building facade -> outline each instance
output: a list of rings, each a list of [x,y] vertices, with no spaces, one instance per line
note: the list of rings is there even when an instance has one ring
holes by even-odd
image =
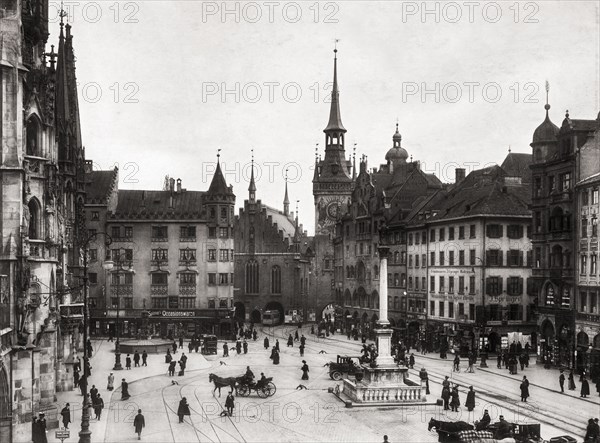
[[[182,187],[181,180],[168,179],[164,190],[118,190],[118,171],[94,171],[89,174],[89,188],[86,210],[88,233],[97,237],[89,249],[89,273],[92,335],[110,335],[124,337],[138,337],[145,327],[150,335],[167,338],[207,333],[227,337],[233,333],[233,305],[234,257],[233,223],[235,198],[232,187],[226,185],[219,162],[208,190],[204,192],[188,190]],[[105,270],[108,260],[113,264],[112,269]]]
[[[71,304],[81,301],[82,283],[79,272],[79,246],[83,237],[84,154],[79,126],[73,38],[70,25],[61,21],[57,52],[45,50],[48,39],[48,2],[44,0],[31,1],[3,0],[0,6],[0,113],[2,120],[0,127],[0,198],[2,205],[0,224],[2,242],[0,263],[0,441],[31,441],[31,428],[18,425],[30,423],[39,412],[45,412],[50,428],[58,422],[54,403],[56,391],[73,389],[71,366],[81,346],[82,304]]]
[[[256,186],[254,178],[254,168],[252,168],[249,190],[249,196],[235,218],[234,227],[235,261],[236,265],[235,282],[235,315],[239,322],[261,323],[264,311],[277,310],[282,323],[288,315],[288,320],[314,320],[315,304],[314,296],[315,288],[311,288],[311,277],[313,270],[312,260],[314,255],[310,246],[311,241],[289,207],[288,187],[286,183],[282,210],[271,207],[256,199]]]

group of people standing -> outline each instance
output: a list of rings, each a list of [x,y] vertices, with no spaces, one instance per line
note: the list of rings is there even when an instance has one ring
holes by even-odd
[[[178,362],[174,360],[173,355],[171,354],[169,349],[167,349],[167,353],[165,355],[165,363],[169,365],[168,368],[168,376],[174,376],[177,363],[179,363],[180,369],[178,375],[183,376],[185,372],[187,365],[187,361],[188,357],[182,352],[181,356]]]
[[[142,366],[147,366],[147,355],[148,357],[146,350],[143,350],[142,354],[140,355],[138,351],[139,350],[135,350],[133,357],[133,360],[135,367],[140,367],[140,356],[142,361]],[[129,353],[126,356],[126,369],[129,370],[131,369],[131,364],[132,360]]]
[[[587,398],[588,395],[590,395],[590,390],[589,383],[583,371],[580,377],[581,386],[580,391],[580,398]],[[576,390],[576,386],[574,378],[574,373],[571,369],[568,378],[568,389],[572,391]],[[564,371],[561,369],[559,377],[559,385],[562,393],[564,393],[565,378]],[[596,383],[596,390],[600,395],[600,379]]]
[[[457,384],[452,385],[451,381],[447,375],[442,383],[442,391],[441,395],[443,402],[443,410],[451,410],[454,412],[458,412],[460,405],[459,385]],[[475,409],[475,392],[473,386],[469,386],[466,399],[465,406],[470,413]],[[424,367],[421,371],[420,376],[423,381],[423,374],[424,371]],[[427,390],[428,388],[428,382],[427,384]]]

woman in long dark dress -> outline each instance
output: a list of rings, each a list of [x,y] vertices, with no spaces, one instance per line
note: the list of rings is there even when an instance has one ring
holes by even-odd
[[[451,399],[450,404],[451,410],[457,412],[460,405],[460,402],[458,388],[459,387],[455,386],[454,387],[451,393]]]
[[[293,337],[290,333],[288,338],[287,345],[289,348],[290,346],[293,347]]]
[[[303,366],[301,367],[302,373],[303,371],[302,380],[308,380],[309,378],[308,371],[309,373],[309,368],[305,360],[302,360]]]
[[[278,365],[280,361],[280,358],[279,353],[276,349],[273,356],[273,364]]]
[[[473,386],[470,386],[468,391],[465,405],[470,413],[473,410],[475,406],[475,393],[473,389]]]
[[[584,377],[582,377],[582,382],[581,386],[580,397],[585,398],[590,394],[589,384],[587,380],[584,375]]]
[[[265,350],[269,348],[270,345],[268,337],[265,337],[264,340],[264,346]]]
[[[571,390],[575,390],[576,388],[576,386],[574,380],[574,374],[572,370],[571,370],[568,377],[569,384],[568,385],[568,389]]]
[[[177,414],[179,418],[179,423],[183,423],[184,421],[184,416],[188,416],[191,415],[188,403],[186,397],[183,397],[181,401],[179,403]]]
[[[126,400],[131,397],[130,396],[128,392],[128,384],[123,377],[121,387],[122,391],[122,395],[121,400]]]
[[[526,377],[525,375],[522,382],[520,386],[521,394],[521,401],[526,402],[527,402],[527,398],[529,397],[529,382]]]

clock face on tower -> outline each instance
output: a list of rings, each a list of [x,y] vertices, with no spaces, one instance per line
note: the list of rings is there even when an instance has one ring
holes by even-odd
[[[316,205],[316,232],[320,234],[333,233],[338,217],[346,211],[347,205],[346,201],[348,197],[338,196],[323,196],[318,198]]]

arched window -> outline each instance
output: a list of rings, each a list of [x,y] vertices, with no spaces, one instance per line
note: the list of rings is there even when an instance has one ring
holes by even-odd
[[[259,291],[259,268],[257,260],[250,260],[246,263],[245,272],[245,279],[246,293],[251,294],[257,294]]]
[[[27,122],[26,133],[26,154],[32,156],[41,156],[40,146],[39,129],[39,125],[38,121],[35,117],[31,117]]]
[[[346,267],[346,278],[351,278],[350,271],[350,269],[348,265]]]
[[[396,251],[394,253],[394,263],[398,263],[399,261],[399,253],[400,252]]]
[[[361,261],[360,260],[357,266],[357,278],[358,282],[364,282],[365,280],[366,275],[365,266],[363,262]]]
[[[555,245],[552,249],[551,262],[551,266],[554,268],[562,268],[563,264],[563,251],[561,246],[559,245]]]
[[[558,207],[555,207],[552,211],[550,219],[550,231],[562,231],[563,229],[563,212],[562,208]]]
[[[41,211],[39,203],[36,199],[31,199],[28,204],[29,217],[28,218],[28,235],[30,239],[41,239]]]
[[[374,265],[373,270],[374,279],[379,279],[379,267],[376,265]]]
[[[275,264],[272,268],[271,273],[271,293],[274,294],[280,294],[281,292],[281,270],[280,266],[276,265]]]

